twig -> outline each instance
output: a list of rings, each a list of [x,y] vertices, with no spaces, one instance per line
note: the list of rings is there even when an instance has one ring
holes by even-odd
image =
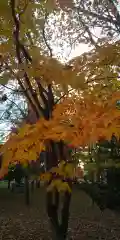
[[[48,43],[45,35],[45,23],[44,21],[44,26],[42,32],[43,34],[43,38],[46,45],[49,51],[49,54],[51,58],[52,56],[52,49]],[[45,17],[45,21],[47,21],[47,18],[48,14],[46,12]]]
[[[7,97],[7,101],[8,100],[12,103],[19,109],[21,113],[24,118],[26,117],[26,115],[22,109],[13,101]]]
[[[69,90],[68,91],[68,92],[62,95],[54,104],[55,106],[59,101],[60,103],[60,100],[66,96],[72,91],[75,90],[73,88]]]
[[[105,17],[102,15],[100,15],[94,12],[84,9],[79,6],[80,7],[75,8],[77,7],[73,8],[78,11],[80,11],[87,16],[87,15],[90,16],[98,18],[100,20],[111,23],[111,24],[115,24],[116,26],[117,22],[117,21],[113,19],[106,17]]]
[[[20,43],[19,39],[20,25],[20,20],[17,15],[16,17],[15,10],[15,0],[11,0],[11,6],[12,14],[15,25],[14,35],[16,47],[16,51],[17,57],[19,64],[22,64],[21,52],[21,50],[27,62],[30,61],[31,63],[32,59],[29,55],[24,46]],[[39,111],[37,107],[36,106],[36,100],[35,103],[34,103],[28,93],[26,91],[26,96],[30,103],[38,118],[39,118]],[[28,77],[27,78],[27,74],[25,71],[24,77],[27,84],[29,88],[29,91],[33,99],[34,99],[34,95],[32,87]],[[18,81],[22,90],[25,90],[24,86],[20,80],[19,78]],[[37,105],[39,108],[41,111],[40,107],[40,103],[39,106],[38,105],[39,101],[37,101]]]
[[[12,91],[13,92],[18,93],[22,93],[27,92],[25,91],[30,89],[28,87],[24,92],[23,90],[13,89],[5,85],[0,83],[1,86]]]
[[[45,105],[46,106],[48,102],[48,99],[45,97],[44,92],[48,97],[48,92],[44,89],[39,80],[40,79],[35,78],[36,82],[38,86],[40,96],[42,99],[42,100]]]
[[[25,4],[25,5],[19,14],[19,18],[26,10],[28,5],[28,0]],[[24,1],[25,1],[26,0],[24,0]]]

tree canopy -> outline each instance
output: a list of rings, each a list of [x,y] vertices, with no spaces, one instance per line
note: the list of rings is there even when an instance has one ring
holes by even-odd
[[[55,141],[63,140],[67,143],[70,142],[74,147],[85,146],[90,143],[98,140],[101,135],[105,135],[109,140],[113,132],[119,136],[119,118],[120,114],[119,109],[116,109],[116,101],[120,96],[119,92],[113,95],[113,96],[106,99],[100,98],[92,95],[86,95],[81,99],[73,99],[73,97],[70,99],[66,99],[60,104],[56,105],[55,109],[53,110],[52,117],[48,122],[43,118],[42,118],[32,125],[27,124],[19,129],[17,134],[12,134],[9,139],[3,147],[4,155],[3,168],[8,168],[9,162],[18,160],[23,163],[27,162],[28,160],[31,161],[38,158],[41,151],[45,150],[46,143],[51,139]]]
[[[7,0],[1,2],[1,16],[0,21],[2,32],[1,31],[0,51],[1,71],[0,84],[6,87],[10,81],[18,85],[18,90],[24,97],[32,112],[35,117],[34,125],[27,125],[23,126],[17,135],[10,137],[10,139],[5,145],[5,149],[12,149],[13,153],[9,152],[9,158],[16,159],[12,154],[17,153],[16,149],[24,152],[18,155],[23,159],[27,159],[32,160],[36,158],[40,151],[44,149],[44,141],[51,139],[57,140],[72,141],[75,145],[85,145],[89,141],[96,140],[102,128],[111,127],[110,135],[113,128],[110,124],[114,118],[114,123],[118,122],[119,112],[116,108],[116,102],[119,98],[119,93],[115,92],[119,89],[119,60],[120,42],[111,40],[106,35],[101,41],[91,42],[92,32],[90,33],[89,25],[91,20],[93,21],[91,28],[96,18],[102,28],[103,21],[108,30],[111,31],[111,36],[115,34],[119,31],[118,26],[118,19],[116,19],[109,5],[105,6],[105,2],[103,1],[100,9],[95,15],[96,7],[95,3],[80,1],[75,3],[71,1],[55,1],[23,1]],[[51,48],[52,38],[49,31],[52,31],[52,26],[56,26],[59,35],[61,31],[53,22],[66,25],[62,30],[63,35],[70,40],[70,35],[72,40],[74,39],[74,34],[69,34],[72,28],[77,33],[73,25],[69,24],[71,20],[71,13],[74,17],[79,15],[79,19],[75,18],[75,24],[82,23],[80,16],[80,11],[84,13],[84,22],[87,26],[82,26],[88,35],[86,38],[94,47],[91,51],[75,58],[69,61],[65,64],[61,63],[54,55]],[[41,133],[35,141],[36,133],[39,129]],[[4,165],[8,165],[8,160],[6,160]],[[115,117],[110,116],[112,111]],[[104,13],[101,18],[99,14]],[[48,35],[45,34],[49,28]],[[104,7],[106,12],[102,12]],[[29,141],[26,140],[29,135]],[[107,12],[108,16],[104,17]],[[91,120],[88,119],[90,114]],[[18,145],[15,144],[18,140]],[[115,32],[113,34],[113,27]],[[87,20],[86,16],[89,16]],[[108,131],[105,133],[108,135]]]

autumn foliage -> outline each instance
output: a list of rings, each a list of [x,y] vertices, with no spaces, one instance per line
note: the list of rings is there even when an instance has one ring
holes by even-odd
[[[92,37],[89,27],[85,25],[86,20],[82,22],[84,39],[88,39],[86,33],[90,41],[95,48],[90,51],[79,56],[64,64],[53,56],[53,47],[50,41],[54,34],[49,31],[49,24],[51,25],[58,21],[60,14],[64,28],[64,34],[67,26],[68,34],[65,40],[71,39],[71,28],[73,33],[74,32],[70,24],[72,15],[76,17],[75,11],[73,14],[74,6],[77,14],[81,7],[77,5],[71,0],[54,0],[32,1],[28,0],[24,1],[18,0],[0,0],[0,24],[1,30],[0,53],[0,83],[3,87],[12,80],[14,86],[18,85],[17,93],[21,94],[25,99],[29,109],[27,119],[22,111],[23,120],[17,128],[17,132],[11,132],[5,144],[0,148],[3,156],[2,167],[0,171],[1,178],[6,173],[10,162],[15,164],[18,160],[22,165],[26,165],[31,161],[39,159],[40,154],[43,150],[46,154],[47,172],[42,175],[42,179],[47,183],[46,206],[47,213],[56,235],[56,239],[66,239],[67,234],[72,185],[72,181],[74,174],[74,163],[69,155],[63,150],[67,149],[67,144],[71,144],[74,148],[83,147],[97,141],[103,135],[107,138],[111,137],[112,133],[119,135],[120,111],[117,103],[120,98],[119,87],[119,65],[120,41],[113,42],[104,40],[96,43]],[[59,219],[59,203],[61,190],[64,194],[63,201]],[[85,16],[88,15],[95,19],[96,13],[89,12],[83,7]],[[27,173],[25,174],[26,190],[27,194],[29,190],[29,181]],[[76,23],[81,21],[80,14],[73,28],[76,29]],[[61,30],[60,23],[58,27],[58,36]],[[107,21],[111,23],[111,19],[108,15]],[[6,102],[7,96],[1,99]],[[98,14],[100,21],[102,16]],[[101,19],[106,21],[106,17]],[[116,25],[115,20],[112,24]],[[79,31],[79,27],[75,32]]]
[[[119,132],[120,111],[116,107],[116,102],[120,96],[119,92],[109,96],[105,100],[103,96],[99,98],[89,94],[83,95],[83,97],[76,97],[76,100],[72,95],[72,98],[66,98],[62,103],[55,106],[52,116],[52,118],[48,121],[42,118],[32,125],[27,124],[18,130],[18,134],[11,134],[8,141],[6,143],[2,148],[3,153],[4,151],[3,169],[9,166],[9,162],[18,160],[22,163],[29,161],[35,160],[39,157],[39,153],[44,150],[45,150],[46,142],[50,140],[58,141],[62,140],[67,143],[69,142],[75,147],[84,146],[92,142],[97,141],[100,136],[104,135],[108,138],[110,138],[113,132],[118,136]]]

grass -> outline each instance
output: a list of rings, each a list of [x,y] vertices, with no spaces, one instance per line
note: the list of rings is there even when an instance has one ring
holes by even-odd
[[[43,188],[35,191],[31,197],[31,203],[29,207],[25,206],[24,195],[22,194],[16,194],[8,192],[6,189],[0,188],[0,240],[36,240],[40,239],[46,240],[51,239],[50,236],[51,234],[45,209],[45,193]],[[101,239],[114,240],[120,239],[120,215],[107,210],[102,214],[96,206],[92,207],[91,204],[91,200],[82,192],[78,190],[74,190],[72,199],[70,212],[71,212],[69,224],[69,235],[73,237],[73,239],[80,240],[90,240]]]
[[[3,188],[4,189],[8,187],[8,185],[7,181],[0,181],[0,189]]]

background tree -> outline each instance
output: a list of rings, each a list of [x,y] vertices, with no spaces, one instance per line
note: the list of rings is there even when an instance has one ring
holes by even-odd
[[[119,184],[120,174],[119,165],[120,167],[119,158],[119,151],[120,147],[119,138],[114,134],[112,134],[111,138],[108,140],[106,140],[105,136],[99,138],[99,140],[96,144],[96,146],[93,150],[93,152],[91,162],[85,162],[85,168],[88,172],[89,173],[93,173],[91,172],[97,173],[97,178],[93,178],[93,180],[92,184],[87,183],[81,184],[80,188],[83,190],[92,198],[93,202],[96,202],[102,211],[103,209],[109,208],[112,210],[116,210],[116,208],[118,212],[120,209],[120,191]],[[90,176],[88,174],[88,180]]]

